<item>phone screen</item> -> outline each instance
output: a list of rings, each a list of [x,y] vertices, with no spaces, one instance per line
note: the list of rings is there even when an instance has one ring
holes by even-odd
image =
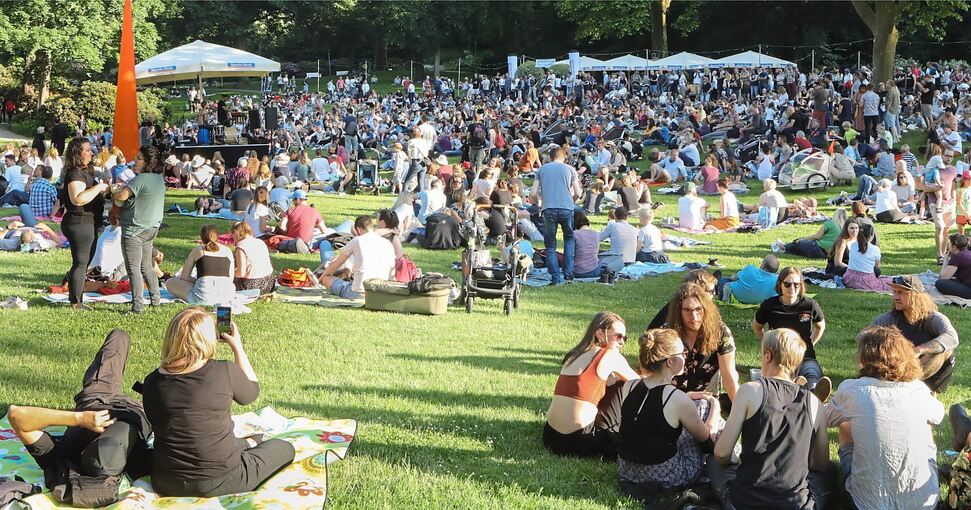
[[[222,333],[231,333],[231,329],[232,312],[230,307],[218,306],[220,307],[216,307],[216,318],[217,332]]]

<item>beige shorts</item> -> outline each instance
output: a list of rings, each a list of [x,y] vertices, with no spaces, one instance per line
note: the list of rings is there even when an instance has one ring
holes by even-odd
[[[955,205],[953,204],[946,206],[942,211],[938,212],[935,204],[929,207],[935,228],[951,228],[955,226],[956,222]]]

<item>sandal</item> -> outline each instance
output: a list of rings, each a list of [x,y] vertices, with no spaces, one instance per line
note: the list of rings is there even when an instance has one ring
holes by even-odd
[[[942,266],[943,266],[944,262],[944,258],[943,256],[939,256],[937,259],[937,265]]]

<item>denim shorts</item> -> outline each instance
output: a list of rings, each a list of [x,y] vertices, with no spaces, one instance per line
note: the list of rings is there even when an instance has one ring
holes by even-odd
[[[352,288],[352,282],[338,279],[331,284],[330,293],[336,296],[347,299],[362,299],[365,294],[356,292]]]

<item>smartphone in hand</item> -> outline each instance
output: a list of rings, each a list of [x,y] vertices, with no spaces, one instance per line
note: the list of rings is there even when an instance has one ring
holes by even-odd
[[[232,311],[231,307],[225,306],[218,306],[216,309],[216,322],[217,332],[220,334],[224,333],[229,334],[233,333],[231,324],[232,318]]]

